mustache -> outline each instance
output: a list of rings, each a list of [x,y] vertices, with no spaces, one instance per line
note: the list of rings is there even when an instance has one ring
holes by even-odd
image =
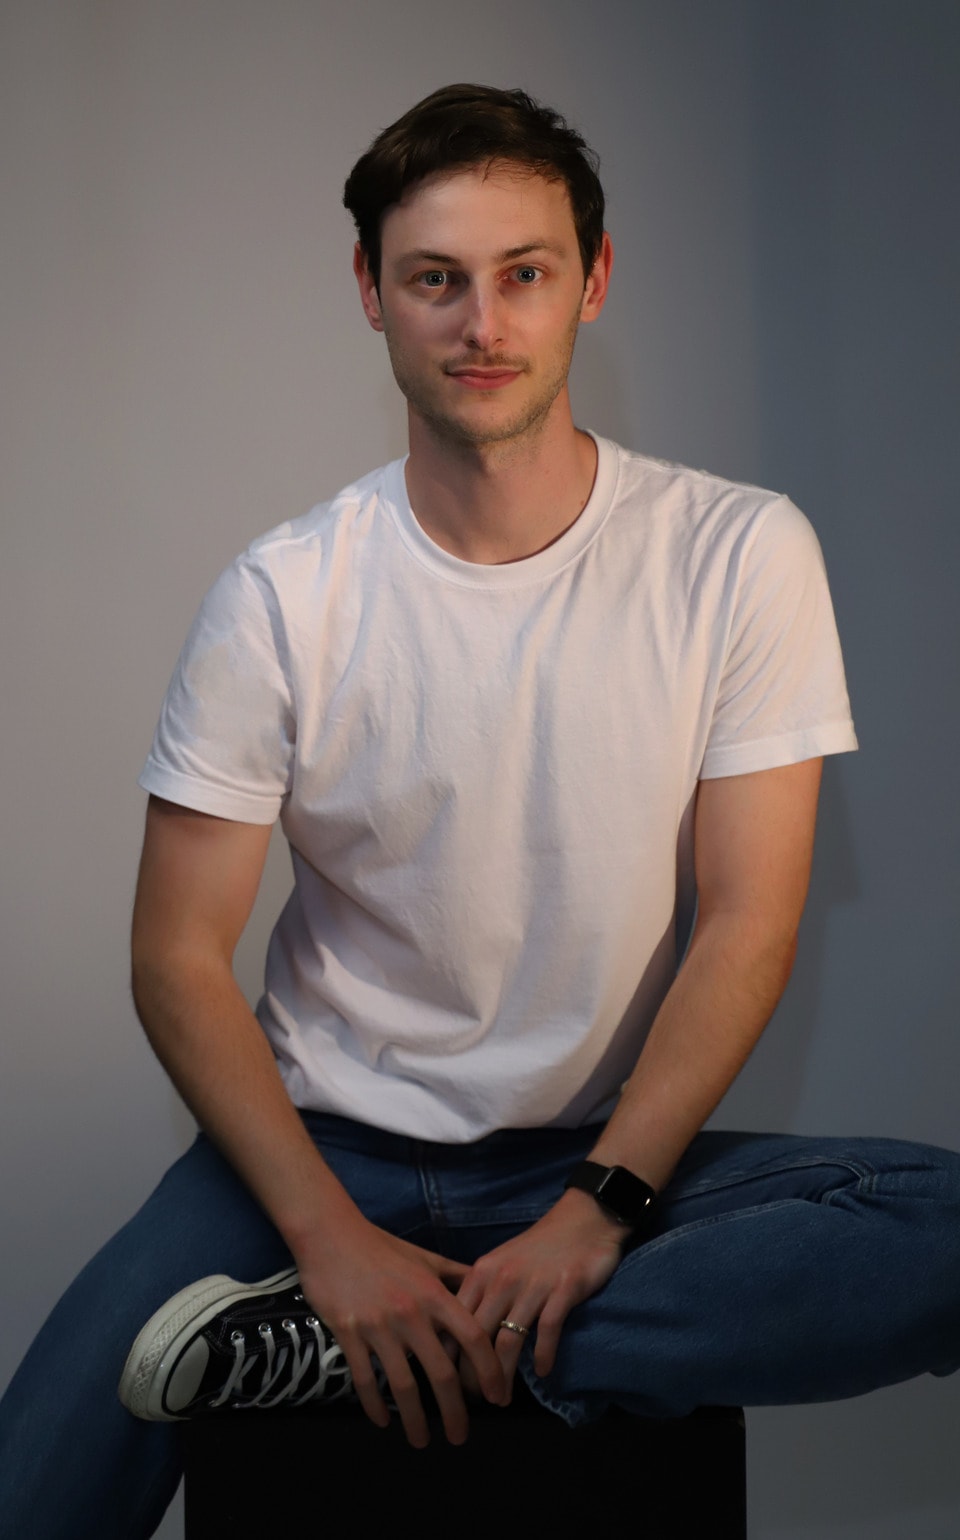
[[[500,353],[482,357],[472,356],[461,359],[446,361],[443,366],[443,371],[449,374],[478,370],[496,371],[501,370],[528,372],[529,365],[527,359],[516,359]]]

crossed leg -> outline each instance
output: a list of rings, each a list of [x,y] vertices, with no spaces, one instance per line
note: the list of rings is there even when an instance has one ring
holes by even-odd
[[[960,1156],[898,1141],[834,1140],[708,1132],[696,1138],[662,1199],[654,1232],[628,1253],[606,1288],[571,1313],[552,1374],[538,1381],[526,1352],[520,1366],[536,1397],[573,1423],[599,1414],[612,1402],[641,1415],[681,1415],[699,1404],[779,1404],[850,1396],[925,1372],[949,1373],[960,1365]],[[174,1292],[212,1272],[250,1281],[273,1274],[291,1262],[283,1241],[221,1157],[202,1137],[168,1173],[148,1202],[81,1273],[41,1331],[5,1396],[0,1413],[0,1507],[11,1530],[43,1540],[143,1540],[154,1532],[178,1484],[181,1463],[176,1427],[138,1422],[120,1406],[115,1389],[129,1347],[144,1321]],[[347,1148],[322,1147],[345,1184],[374,1222],[465,1260],[533,1221],[562,1189],[563,1175],[591,1142],[590,1131],[524,1131],[449,1150],[353,1127]]]
[[[696,1138],[664,1195],[655,1231],[627,1254],[605,1289],[570,1314],[554,1370],[542,1381],[535,1378],[528,1353],[521,1368],[536,1396],[573,1423],[597,1415],[612,1402],[638,1414],[673,1417],[703,1404],[763,1405],[821,1401],[852,1396],[926,1372],[945,1375],[960,1366],[960,1157],[948,1151],[892,1140],[807,1139],[793,1136],[707,1132]]]

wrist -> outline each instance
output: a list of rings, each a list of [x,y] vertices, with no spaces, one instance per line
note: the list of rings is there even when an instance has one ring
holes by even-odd
[[[602,1208],[590,1194],[571,1187],[565,1190],[555,1205],[553,1212],[575,1225],[585,1238],[606,1242],[611,1240],[618,1244],[626,1243],[632,1232],[632,1227],[624,1223]]]
[[[325,1183],[322,1191],[313,1193],[304,1201],[275,1221],[299,1267],[327,1263],[331,1255],[341,1251],[355,1235],[368,1228],[370,1223],[342,1187]]]

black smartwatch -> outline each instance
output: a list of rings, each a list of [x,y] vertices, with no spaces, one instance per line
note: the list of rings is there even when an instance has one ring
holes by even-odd
[[[657,1194],[651,1186],[625,1168],[618,1166],[609,1167],[586,1159],[575,1167],[565,1181],[565,1189],[574,1187],[591,1194],[603,1210],[621,1223],[636,1229],[649,1218],[651,1207]]]

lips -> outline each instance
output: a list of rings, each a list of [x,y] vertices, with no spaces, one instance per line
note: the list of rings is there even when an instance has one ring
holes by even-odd
[[[478,389],[494,389],[510,383],[518,377],[521,371],[500,369],[490,370],[473,369],[467,370],[449,371],[450,376],[466,386]]]

